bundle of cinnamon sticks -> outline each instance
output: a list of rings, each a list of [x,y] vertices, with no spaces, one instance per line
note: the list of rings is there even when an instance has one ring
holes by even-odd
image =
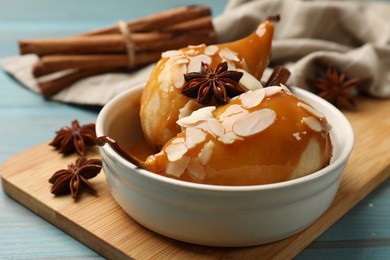
[[[104,73],[126,71],[135,69],[158,60],[164,51],[202,43],[209,44],[215,43],[216,37],[212,22],[211,11],[208,6],[195,5],[182,7],[157,13],[134,21],[92,31],[80,35],[63,38],[24,40],[19,41],[20,54],[35,54],[39,56],[39,61],[33,66],[32,73],[38,80],[42,96],[49,97],[66,88],[77,81],[83,78]]]

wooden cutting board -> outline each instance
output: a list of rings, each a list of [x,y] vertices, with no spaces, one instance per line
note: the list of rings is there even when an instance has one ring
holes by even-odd
[[[239,258],[291,258],[296,255],[327,229],[390,175],[390,100],[376,100],[365,98],[359,98],[357,111],[344,111],[355,131],[355,147],[342,178],[341,186],[333,203],[326,213],[307,229],[289,238],[273,243],[259,246],[238,248],[218,248],[193,245],[177,241],[164,237],[146,229],[138,224],[122,211],[111,196],[102,173],[90,181],[98,190],[98,196],[83,194],[77,203],[70,196],[54,197],[49,191],[51,186],[48,182],[48,178],[57,170],[66,168],[68,163],[75,161],[77,156],[63,157],[45,143],[24,152],[8,160],[1,169],[1,173],[4,190],[13,198],[53,224],[63,230],[105,257],[113,259],[121,259],[125,258],[144,259],[156,258],[163,259],[184,259]],[[97,150],[93,150],[89,157],[99,157]]]

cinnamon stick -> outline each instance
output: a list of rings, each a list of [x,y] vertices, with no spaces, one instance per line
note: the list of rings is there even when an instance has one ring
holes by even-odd
[[[105,73],[114,72],[119,72],[125,70],[118,68],[111,68],[107,69],[90,69],[78,70],[72,73],[59,78],[39,83],[39,87],[41,92],[41,95],[45,97],[49,97],[54,95],[78,81],[84,78],[93,76]]]
[[[54,54],[78,54],[101,53],[126,53],[126,43],[124,37],[118,34],[119,35],[101,35],[86,37],[78,37],[57,38],[37,40],[20,40],[19,42],[20,54],[26,54],[33,53],[40,56]],[[150,32],[152,33],[133,34],[132,37],[134,44],[142,46],[143,43],[158,41],[171,38],[173,34],[169,33],[164,33]]]
[[[39,62],[33,66],[33,73],[34,77],[37,77],[62,70],[72,68],[88,68],[103,67],[101,68],[125,67],[129,65],[129,60],[125,46],[122,54],[102,55],[50,55],[42,56]],[[135,58],[134,65],[135,67],[156,61],[161,58],[161,52],[170,49],[176,49],[190,44],[201,44],[199,43],[211,44],[215,42],[216,36],[214,32],[205,32],[209,34],[199,35],[192,35],[184,34],[172,39],[157,41],[146,41],[142,46],[136,48],[139,50],[135,52]],[[63,46],[62,50],[66,50],[70,45],[77,46],[78,53],[86,50],[98,53],[103,49],[98,46],[93,49],[95,42],[92,41],[91,48],[86,48],[90,42],[86,41],[74,43],[68,40],[66,44],[58,44]],[[101,41],[97,40],[95,41],[102,45],[109,46],[113,41],[123,45],[124,40],[120,38],[109,40],[109,44],[105,45],[103,41],[107,38],[105,37],[97,36],[93,36],[93,38],[98,37],[104,39]],[[85,42],[85,45],[80,44]],[[55,48],[58,50],[59,46]]]
[[[19,44],[20,54],[26,54],[33,53],[39,56],[55,54],[118,54],[127,52],[125,40],[123,36],[119,35],[101,35],[85,37],[77,37],[57,38],[37,40],[20,40]],[[137,50],[158,50],[163,51],[183,47],[189,44],[194,44],[215,42],[215,31],[206,27],[184,33],[185,27],[179,25],[172,30],[181,30],[184,32],[180,34],[169,32],[134,33],[130,36]],[[200,21],[195,20],[191,22],[193,26],[203,26],[212,19],[203,19]]]
[[[160,12],[131,22],[127,23],[129,29],[132,33],[137,32],[143,32],[155,30],[160,30],[165,28],[171,25],[195,19],[201,17],[206,16],[210,16],[211,12],[210,7],[201,5],[192,5],[190,6],[178,7],[178,8]],[[96,30],[88,32],[82,35],[87,36],[105,34],[119,34],[120,32],[117,26],[112,26],[105,28]]]

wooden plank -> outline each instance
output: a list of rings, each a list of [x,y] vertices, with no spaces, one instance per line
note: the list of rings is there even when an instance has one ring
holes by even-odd
[[[70,196],[60,197],[54,197],[49,193],[50,185],[47,181],[52,173],[61,168],[65,168],[68,163],[74,161],[77,156],[62,157],[45,143],[24,152],[8,160],[1,169],[3,189],[12,197],[27,207],[96,251],[105,257],[119,259],[129,256],[136,259],[153,258],[183,258],[204,259],[220,257],[236,258],[240,257],[253,258],[291,258],[297,254],[347,212],[371,191],[390,176],[390,133],[390,120],[388,113],[390,106],[390,100],[374,100],[361,97],[358,101],[359,106],[356,111],[344,111],[353,126],[355,133],[355,147],[350,160],[343,175],[340,188],[334,201],[328,211],[312,225],[305,230],[289,238],[274,243],[254,247],[232,248],[221,248],[198,246],[180,242],[156,234],[139,225],[124,213],[114,201],[109,192],[102,173],[91,181],[98,191],[98,196],[83,195],[76,204]],[[96,149],[91,156],[99,157]]]

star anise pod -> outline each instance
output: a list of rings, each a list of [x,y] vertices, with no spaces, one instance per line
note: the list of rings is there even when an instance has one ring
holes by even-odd
[[[325,77],[320,77],[309,79],[308,78],[308,82],[312,84],[319,91],[318,95],[338,107],[347,105],[356,106],[356,103],[352,96],[351,91],[360,83],[360,79],[354,78],[348,79],[346,74],[344,71],[340,72],[332,65],[328,64]]]
[[[244,73],[228,70],[228,64],[225,62],[218,64],[214,71],[211,68],[209,64],[201,62],[201,72],[191,72],[184,75],[185,83],[181,90],[182,93],[188,97],[197,99],[197,102],[204,105],[209,103],[213,97],[218,104],[227,104],[228,99],[241,94],[245,92],[239,85],[238,83]]]
[[[86,146],[91,146],[95,145],[96,134],[95,129],[95,124],[93,123],[88,124],[80,126],[78,120],[73,120],[71,127],[66,126],[61,128],[60,130],[56,132],[56,135],[49,145],[54,146],[61,153],[66,154],[70,154],[76,151],[80,155],[85,155]]]
[[[74,164],[72,163],[68,165],[68,169],[63,169],[58,171],[53,174],[49,180],[53,185],[50,192],[56,195],[61,195],[70,193],[74,199],[77,199],[80,193],[83,189],[95,195],[96,191],[93,187],[87,180],[97,176],[100,171],[102,167],[102,163],[100,159],[92,159],[88,160],[83,156],[78,158]]]

